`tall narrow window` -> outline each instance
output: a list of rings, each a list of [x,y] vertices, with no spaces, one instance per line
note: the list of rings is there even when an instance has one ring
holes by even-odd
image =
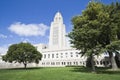
[[[44,60],[46,58],[46,54],[44,54]]]
[[[71,57],[73,57],[73,53],[71,51]]]
[[[66,59],[68,57],[68,53],[65,53]]]
[[[54,54],[52,54],[52,58],[54,58]]]
[[[58,52],[56,55],[56,58],[58,58]]]
[[[48,58],[50,58],[50,54],[48,54]]]
[[[76,57],[78,57],[78,52],[76,52]]]
[[[61,53],[61,58],[63,58],[63,53]]]

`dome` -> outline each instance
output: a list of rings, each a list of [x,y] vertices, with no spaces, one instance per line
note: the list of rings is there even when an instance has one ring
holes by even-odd
[[[62,13],[58,12],[55,14],[54,21],[55,22],[60,22],[58,23],[62,22],[63,24],[63,19],[61,14]]]

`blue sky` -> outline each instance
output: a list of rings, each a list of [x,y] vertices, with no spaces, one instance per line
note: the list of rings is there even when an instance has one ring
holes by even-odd
[[[76,15],[80,15],[82,11],[83,10],[85,9],[87,5],[90,0],[0,0],[0,54],[5,52],[10,44],[18,43],[23,41],[27,41],[33,44],[43,43],[47,44],[49,40],[48,41],[50,25],[53,20],[54,16],[57,11],[61,12],[62,15],[64,20],[64,24],[66,25],[66,31],[67,33],[71,31],[72,27],[71,22],[72,17]],[[101,0],[103,3],[108,4],[112,2],[117,0]]]

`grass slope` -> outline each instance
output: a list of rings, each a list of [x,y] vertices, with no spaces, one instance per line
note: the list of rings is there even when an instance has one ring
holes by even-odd
[[[96,74],[90,72],[90,70],[82,67],[66,67],[62,68],[31,68],[24,70],[26,69],[1,69],[0,72],[0,80],[120,80],[120,71],[114,71],[116,72],[110,71],[105,71],[105,69],[98,69],[98,73]]]

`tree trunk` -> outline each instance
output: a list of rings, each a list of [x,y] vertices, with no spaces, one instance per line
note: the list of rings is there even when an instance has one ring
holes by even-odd
[[[23,62],[24,66],[25,70],[27,66],[27,63],[25,62]]]
[[[108,51],[110,59],[111,65],[113,70],[117,70],[118,68],[117,63],[116,65],[115,57],[114,57],[112,52]]]
[[[24,64],[24,68],[26,69],[27,65],[28,64]]]
[[[95,68],[94,57],[92,53],[91,58],[91,62],[92,68],[92,72],[96,72]]]

